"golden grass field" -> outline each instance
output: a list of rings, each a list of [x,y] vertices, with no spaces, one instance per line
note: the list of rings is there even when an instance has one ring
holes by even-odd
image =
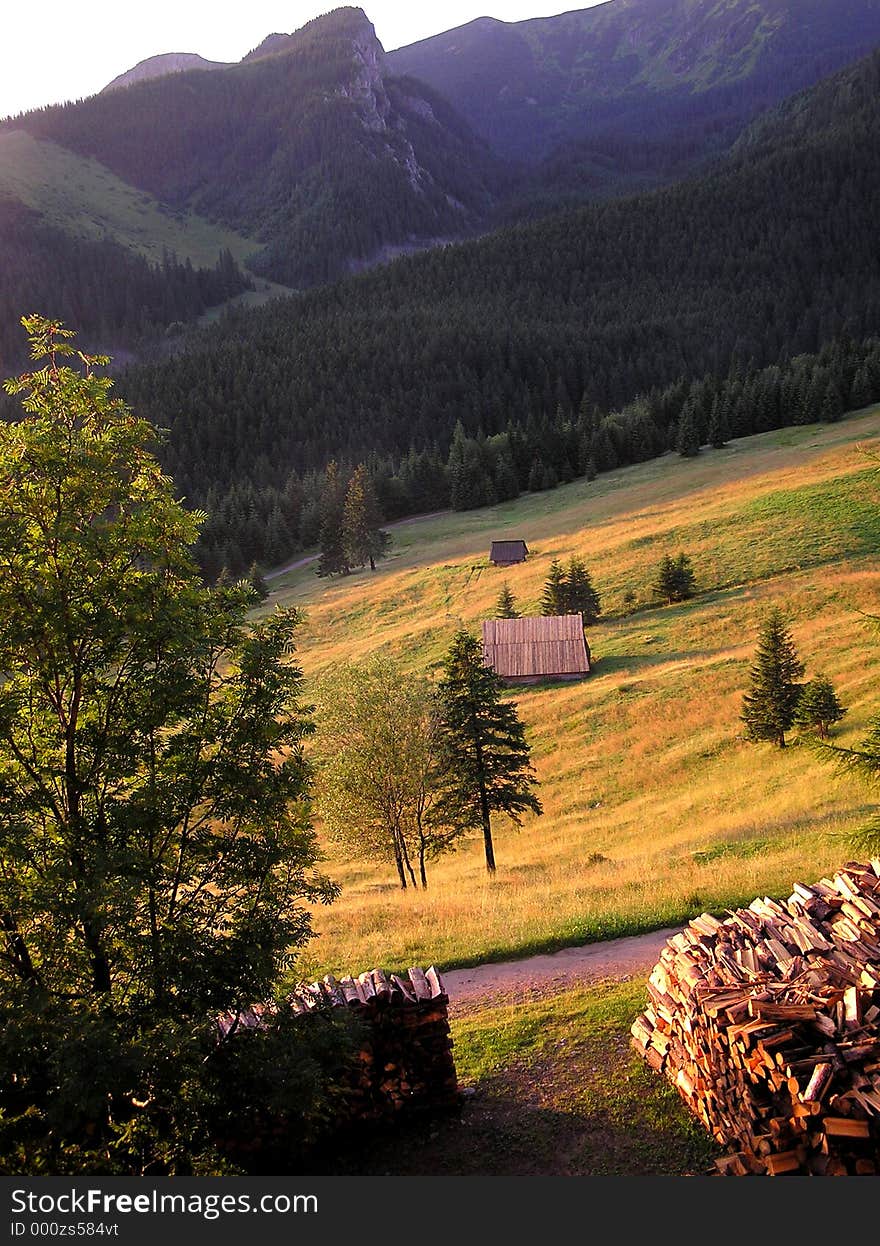
[[[676,923],[697,913],[788,890],[792,879],[818,877],[852,855],[849,839],[873,797],[802,746],[780,749],[743,742],[739,712],[760,621],[774,603],[787,610],[808,678],[822,671],[832,678],[850,712],[836,733],[838,743],[856,743],[880,702],[880,635],[874,635],[863,614],[880,611],[880,473],[864,450],[880,446],[880,407],[835,424],[784,430],[749,438],[687,461],[671,456],[484,510],[426,520],[395,530],[392,555],[380,569],[325,583],[308,567],[275,581],[268,605],[295,604],[307,611],[298,652],[307,679],[340,661],[357,661],[377,652],[397,656],[410,669],[435,674],[456,625],[479,627],[506,579],[526,612],[534,612],[551,559],[576,554],[587,560],[607,617],[588,633],[597,668],[587,681],[519,689],[514,692],[533,750],[545,812],[517,829],[498,818],[496,832],[497,877],[488,880],[477,837],[430,867],[428,892],[398,891],[387,861],[350,861],[328,843],[326,869],[343,886],[340,900],[315,914],[316,938],[299,967],[309,973],[358,971],[368,966],[474,963]],[[683,606],[650,607],[652,573],[664,553],[688,552],[697,573],[699,596]],[[497,571],[487,563],[489,540],[498,536],[523,536],[533,552],[525,566]],[[626,614],[625,593],[638,599]]]

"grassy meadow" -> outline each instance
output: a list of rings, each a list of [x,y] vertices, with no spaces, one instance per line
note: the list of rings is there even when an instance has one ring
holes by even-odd
[[[93,158],[81,157],[49,141],[36,139],[21,129],[0,133],[0,195],[15,199],[38,211],[49,224],[88,241],[109,237],[156,263],[162,260],[163,250],[174,252],[181,261],[189,258],[195,267],[213,267],[222,249],[229,249],[240,264],[260,248],[260,243],[191,213],[172,212],[148,193],[127,184]]]
[[[517,829],[499,817],[496,824],[497,877],[488,881],[477,837],[430,866],[428,892],[398,891],[389,862],[351,861],[334,843],[326,843],[327,869],[343,888],[340,900],[315,914],[318,933],[301,967],[310,973],[415,964],[464,965],[659,927],[766,894],[787,892],[793,879],[818,877],[851,855],[848,839],[872,797],[801,745],[782,750],[743,742],[739,712],[760,621],[774,603],[787,611],[808,677],[825,672],[850,710],[836,734],[837,742],[855,743],[880,705],[880,643],[863,616],[880,609],[880,473],[864,451],[880,447],[880,409],[874,407],[837,424],[782,430],[739,441],[690,461],[671,456],[484,510],[418,521],[395,530],[392,555],[380,569],[325,583],[308,566],[275,581],[268,605],[297,604],[306,612],[298,654],[308,679],[335,664],[381,653],[395,656],[409,668],[435,675],[456,625],[479,626],[507,579],[524,613],[533,613],[552,557],[583,556],[603,599],[604,619],[587,633],[596,665],[587,681],[516,689],[513,693],[528,731],[546,813]],[[662,555],[682,551],[692,557],[700,595],[672,608],[651,606],[649,582]],[[489,540],[498,536],[524,537],[533,553],[525,566],[500,570],[487,564]]]

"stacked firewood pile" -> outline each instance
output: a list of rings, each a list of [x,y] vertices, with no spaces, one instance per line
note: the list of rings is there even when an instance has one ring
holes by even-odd
[[[409,1109],[456,1107],[459,1102],[448,1015],[448,997],[439,973],[433,966],[426,971],[412,967],[404,977],[374,969],[353,977],[335,978],[329,975],[321,981],[302,986],[286,1001],[293,1013],[307,1021],[308,1016],[328,1007],[351,1009],[361,1022],[362,1043],[345,1099],[347,1120],[379,1120]],[[221,1034],[226,1038],[234,1028],[253,1028],[266,1024],[266,1009],[260,1006],[220,1020]]]
[[[787,902],[760,899],[720,920],[705,913],[668,941],[648,983],[649,1005],[632,1026],[633,1043],[652,1068],[668,1076],[692,1112],[730,1153],[717,1163],[729,1175],[801,1173],[820,1175],[870,1174],[880,1171],[880,858],[867,864],[849,863],[833,877],[808,886],[796,884]]]

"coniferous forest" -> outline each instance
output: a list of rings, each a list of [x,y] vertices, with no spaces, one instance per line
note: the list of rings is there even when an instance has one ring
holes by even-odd
[[[880,157],[874,137],[880,122],[880,55],[876,54],[778,109],[746,132],[728,159],[700,178],[652,194],[589,207],[463,245],[439,249],[245,316],[234,314],[184,356],[127,372],[120,385],[127,399],[169,432],[163,457],[187,497],[212,513],[201,546],[207,572],[278,560],[318,536],[322,471],[332,457],[346,472],[367,461],[386,518],[449,504],[466,509],[676,449],[693,454],[700,445],[792,423],[834,418],[880,394],[880,268],[873,205],[880,186]]]
[[[222,303],[252,284],[228,252],[221,254],[214,269],[201,269],[168,254],[161,264],[152,264],[110,239],[92,241],[73,237],[41,220],[23,204],[0,200],[0,255],[4,256],[0,289],[0,375],[7,376],[26,360],[19,317],[41,308],[51,308],[56,318],[79,326],[85,346],[109,345],[114,349],[134,347],[167,331],[168,327],[197,318],[206,308]]]

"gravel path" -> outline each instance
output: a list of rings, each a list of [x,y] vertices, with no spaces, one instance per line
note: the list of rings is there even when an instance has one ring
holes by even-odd
[[[507,998],[550,994],[582,984],[604,979],[625,978],[637,973],[647,973],[654,965],[666,940],[678,931],[678,926],[641,935],[571,947],[552,954],[539,955],[520,960],[447,971],[442,976],[454,1010],[488,1002],[503,1002]]]

